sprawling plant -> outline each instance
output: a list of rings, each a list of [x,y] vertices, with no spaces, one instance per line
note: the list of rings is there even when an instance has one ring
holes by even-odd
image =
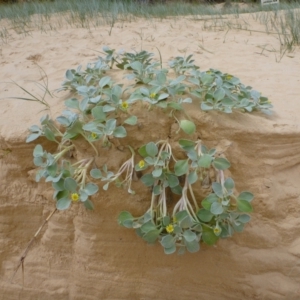
[[[121,52],[105,47],[103,55],[95,62],[88,65],[85,71],[80,67],[66,71],[66,78],[60,90],[69,90],[73,95],[65,101],[66,109],[54,121],[47,115],[42,118],[39,126],[35,125],[31,127],[27,142],[31,142],[42,136],[57,145],[57,151],[50,153],[39,144],[35,146],[33,153],[34,163],[39,169],[36,175],[37,183],[44,177],[46,182],[52,182],[53,196],[58,210],[66,210],[74,203],[80,202],[88,209],[94,209],[93,201],[99,189],[96,181],[100,181],[104,190],[108,190],[110,184],[125,188],[131,194],[135,193],[131,185],[136,173],[142,174],[139,181],[149,188],[149,207],[138,218],[126,211],[121,212],[118,219],[119,224],[125,227],[134,229],[139,236],[149,243],[159,242],[163,247],[166,254],[171,254],[178,249],[178,253],[199,251],[201,241],[209,245],[215,244],[219,238],[230,237],[235,231],[240,232],[250,219],[252,193],[245,191],[237,194],[233,179],[227,176],[230,163],[222,154],[213,149],[209,149],[199,140],[192,140],[187,137],[196,132],[196,125],[184,110],[184,104],[198,103],[200,109],[205,111],[216,110],[228,113],[238,110],[245,112],[261,111],[269,114],[272,106],[268,99],[250,87],[243,85],[237,77],[214,69],[203,71],[195,65],[191,54],[187,57],[177,57],[169,62],[168,67],[163,68],[161,61],[155,60],[153,54],[146,51],[132,53]],[[138,125],[138,117],[131,114],[131,107],[137,102],[145,103],[139,109],[151,109],[155,107],[167,113],[178,123],[178,131],[182,130],[187,138],[178,140],[178,145],[170,139],[151,141],[145,145],[128,145],[130,156],[114,173],[106,164],[98,168],[96,161],[102,150],[111,146],[111,139],[121,139],[127,136],[127,127]],[[115,82],[110,71],[115,65],[129,82],[126,86]],[[84,157],[79,157],[77,149],[84,139],[91,147],[91,151],[87,151]],[[174,153],[174,147],[181,149],[180,160]]]

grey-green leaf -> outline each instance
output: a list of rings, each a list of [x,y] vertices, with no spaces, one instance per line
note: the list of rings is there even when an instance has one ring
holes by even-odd
[[[141,177],[141,181],[147,186],[152,186],[154,184],[155,180],[152,175],[153,174],[146,174]]]
[[[93,195],[98,192],[99,189],[97,185],[93,183],[88,183],[85,187],[85,189],[84,189],[86,193],[90,196]]]
[[[244,200],[250,202],[253,200],[254,196],[252,193],[248,192],[243,192],[236,198],[239,200]]]
[[[230,163],[227,159],[223,158],[216,158],[213,163],[214,167],[219,170],[224,170],[229,168],[230,167]]]
[[[206,244],[210,245],[214,245],[217,241],[219,238],[219,237],[215,235],[213,229],[209,228],[210,227],[203,226],[202,239]]]
[[[192,225],[192,221],[190,216],[188,214],[187,216],[183,218],[180,222],[178,222],[180,227],[183,228],[190,228]]]
[[[41,133],[33,133],[29,135],[26,140],[26,143],[32,142],[33,141],[40,137]]]
[[[173,188],[177,186],[178,184],[179,186],[179,181],[177,176],[173,174],[169,174],[168,177],[168,183],[171,189],[172,188]]]
[[[156,178],[161,176],[162,172],[162,168],[158,168],[152,171],[153,178],[154,176]]]
[[[119,224],[125,226],[123,227],[127,227],[124,225],[124,222],[129,220],[131,221],[135,218],[131,215],[132,214],[126,211],[122,211],[119,215],[118,218],[118,222]],[[129,228],[131,228],[130,226]]]
[[[100,170],[98,169],[93,169],[90,171],[90,175],[95,179],[98,179],[102,178],[102,174]]]
[[[223,198],[223,192],[222,185],[220,183],[214,182],[212,184],[212,188],[214,192],[219,198]]]
[[[156,230],[157,229],[155,224],[154,224],[152,220],[149,220],[149,221],[145,223],[141,226],[141,230],[145,233],[146,233],[152,230]]]
[[[92,109],[92,115],[96,120],[100,121],[104,121],[106,119],[106,115],[103,110],[103,107],[101,106],[97,106]]]
[[[183,235],[185,239],[187,242],[191,242],[195,240],[196,240],[197,236],[196,235],[193,231],[189,230],[185,230]]]
[[[146,233],[143,237],[144,241],[145,240],[149,243],[154,243],[157,239],[160,233],[160,230],[159,230],[155,229],[157,230],[152,230]]]
[[[215,203],[212,203],[210,210],[211,213],[215,215],[221,215],[219,214],[223,213],[223,208],[222,204],[218,202],[213,202]]]
[[[136,125],[137,123],[137,117],[135,116],[131,116],[125,120],[124,123],[130,125]]]
[[[224,183],[224,185],[227,190],[231,190],[233,189],[235,185],[233,179],[229,177],[229,178],[226,179]]]
[[[36,145],[33,152],[33,156],[35,157],[39,157],[43,156],[44,151],[43,150],[42,146],[40,145]]]
[[[225,92],[223,88],[218,88],[214,93],[214,95],[213,95],[215,99],[215,100],[219,101],[223,99],[225,96]]]
[[[237,206],[239,210],[239,211],[244,212],[252,212],[253,210],[252,205],[246,200],[241,200],[237,199]]]
[[[164,248],[164,253],[167,254],[171,254],[175,252],[176,252],[176,247],[175,243],[172,247],[168,248]]]
[[[73,178],[69,177],[65,179],[64,185],[65,189],[69,191],[74,193],[75,192],[76,192],[77,187],[77,183]]]
[[[94,210],[94,205],[92,201],[88,199],[85,201],[83,202],[85,203],[83,203],[85,207],[89,210]]]
[[[178,160],[175,164],[174,171],[175,169],[175,173],[178,177],[179,176],[186,174],[188,171],[189,166],[188,163],[188,159],[184,160]]]
[[[180,127],[185,133],[189,134],[193,134],[195,132],[196,128],[195,124],[191,121],[187,120],[181,120],[180,123]]]
[[[48,128],[46,127],[44,130],[45,137],[49,140],[52,141],[56,141],[54,133]]]
[[[198,218],[203,222],[210,222],[213,217],[213,214],[209,211],[205,209],[200,209],[197,213]]]
[[[147,144],[146,147],[146,152],[147,152],[149,156],[153,157],[157,155],[158,151],[158,149],[155,143],[151,142]]]
[[[175,240],[173,236],[171,235],[165,235],[167,236],[163,236],[161,242],[160,242],[163,247],[166,248],[170,248],[174,246],[175,244]]]
[[[196,171],[192,171],[192,172],[188,174],[188,183],[191,185],[197,181],[198,179],[198,177]]]
[[[58,210],[65,210],[69,208],[71,204],[71,200],[69,198],[65,197],[60,199],[56,202],[56,206]]]
[[[246,223],[250,221],[251,217],[249,215],[245,214],[241,214],[238,218],[238,220],[242,223]]]
[[[209,168],[213,159],[211,155],[207,154],[205,154],[201,156],[198,161],[198,165],[201,167],[205,168]]]
[[[127,134],[126,130],[123,126],[119,126],[113,131],[113,135],[118,138],[123,138],[127,136]]]
[[[194,253],[200,250],[200,245],[198,241],[194,240],[190,242],[187,242],[186,240],[185,244],[187,249],[190,253]]]

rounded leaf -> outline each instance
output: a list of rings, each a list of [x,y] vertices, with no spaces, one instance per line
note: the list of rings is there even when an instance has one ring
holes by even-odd
[[[191,121],[187,120],[181,120],[180,123],[180,127],[185,133],[189,134],[193,134],[195,132],[196,128],[195,124]]]
[[[188,174],[188,183],[191,185],[197,181],[198,179],[198,177],[196,171],[194,171]]]
[[[149,156],[153,157],[157,155],[158,151],[158,149],[155,143],[151,142],[147,144],[146,147],[146,152],[147,152]]]
[[[153,176],[151,175],[153,174],[146,174],[141,177],[141,181],[147,186],[152,186],[154,184],[155,180]]]
[[[179,180],[177,176],[173,174],[168,174],[167,179],[169,187],[172,188],[177,187],[175,186],[179,185]]]
[[[210,210],[211,213],[215,215],[219,215],[223,213],[223,208],[222,204],[218,202],[213,202],[215,203],[212,203]]]
[[[219,237],[215,235],[213,229],[209,228],[210,227],[203,226],[202,239],[207,245],[214,245],[217,241],[219,238]]]
[[[137,117],[135,116],[131,116],[125,120],[124,123],[127,124],[132,125],[136,125],[137,123]]]
[[[238,218],[238,222],[239,221],[242,223],[246,223],[250,221],[251,217],[249,215],[245,214],[241,214]]]
[[[237,199],[237,206],[239,211],[244,212],[252,212],[253,210],[252,206],[249,202],[245,200],[241,200]]]
[[[213,214],[209,211],[205,209],[200,209],[197,213],[197,215],[200,220],[200,221],[205,222],[210,222],[213,217]]]
[[[76,192],[77,188],[77,183],[73,178],[69,177],[65,179],[64,185],[65,189],[71,192]]]
[[[167,254],[171,254],[175,252],[176,252],[176,247],[175,243],[172,247],[168,248],[164,248],[164,253]]]
[[[128,227],[123,224],[125,223],[123,222],[130,220],[128,221],[133,221],[134,217],[131,215],[132,214],[126,211],[122,211],[119,215],[118,217],[118,221],[119,225],[122,225],[126,227]]]
[[[85,187],[84,191],[89,195],[91,195],[89,196],[93,195],[98,192],[99,189],[97,185],[93,183],[88,183]]]
[[[67,197],[65,197],[60,199],[56,202],[56,206],[58,210],[65,210],[69,208],[71,204],[71,200]]]
[[[232,190],[234,188],[235,184],[232,178],[227,178],[224,183],[225,188],[228,190]]]
[[[93,169],[90,171],[90,175],[95,179],[98,179],[102,178],[102,174],[100,170],[98,169]]]
[[[141,230],[145,233],[146,233],[152,230],[156,230],[157,229],[155,224],[151,221],[153,220],[151,220],[145,223],[141,226]]]
[[[46,127],[44,130],[44,134],[47,139],[51,141],[56,141],[54,133],[48,128]]]
[[[26,140],[26,143],[28,143],[35,140],[39,137],[40,137],[41,133],[33,133],[29,135]]]
[[[244,200],[250,202],[253,200],[254,196],[252,193],[248,192],[243,192],[236,198],[239,200]]]
[[[208,154],[205,154],[201,156],[198,161],[198,165],[201,167],[205,168],[209,168],[213,159],[213,157],[212,156]]]
[[[154,243],[156,241],[160,234],[160,230],[154,229],[156,230],[152,230],[148,232],[144,235],[143,234],[143,239],[149,243]]]
[[[212,184],[212,188],[214,192],[219,198],[223,198],[223,189],[221,184],[216,182],[213,182]]]
[[[224,170],[229,168],[231,164],[230,163],[227,159],[223,158],[216,158],[213,163],[214,167],[219,170]]]
[[[33,156],[35,157],[39,157],[43,156],[44,151],[43,150],[42,146],[40,145],[36,145],[33,152]]]
[[[214,95],[215,100],[219,101],[223,99],[225,96],[225,92],[223,88],[219,88],[214,92],[213,97]]]
[[[83,190],[80,190],[79,195],[80,193],[80,200],[81,202],[85,202],[88,198],[88,194]]]
[[[171,235],[167,235],[163,237],[162,238],[160,242],[161,244],[164,248],[170,248],[174,246],[175,246],[175,240],[173,236]]]
[[[156,178],[161,176],[162,172],[162,168],[158,168],[152,171],[153,178],[154,176]]]
[[[94,205],[91,200],[87,199],[89,200],[84,201],[84,206],[89,210],[94,210]]]
[[[194,240],[191,242],[185,242],[185,245],[187,249],[190,253],[194,253],[200,250],[200,245],[198,241]]]
[[[126,130],[123,126],[119,126],[113,131],[113,135],[118,138],[123,138],[127,136],[127,134]]]
[[[175,164],[174,171],[175,169],[175,173],[178,177],[179,176],[186,174],[188,171],[189,166],[188,163],[188,159],[184,160],[178,160]]]
[[[193,231],[189,230],[185,230],[183,234],[184,237],[187,242],[192,242],[192,241],[196,240],[197,236]]]

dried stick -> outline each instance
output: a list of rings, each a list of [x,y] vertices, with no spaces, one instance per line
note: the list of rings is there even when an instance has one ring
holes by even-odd
[[[33,237],[29,242],[21,257],[20,258],[19,263],[16,269],[10,280],[10,284],[11,283],[21,265],[22,265],[22,276],[23,286],[24,284],[24,263],[25,259],[30,247],[42,229],[50,219],[57,210],[57,208],[55,208],[49,215],[42,225],[39,228]]]

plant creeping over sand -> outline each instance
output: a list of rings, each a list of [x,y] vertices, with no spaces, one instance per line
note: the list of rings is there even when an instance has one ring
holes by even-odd
[[[270,115],[272,106],[269,100],[250,87],[243,84],[234,75],[214,69],[202,71],[195,64],[192,55],[185,57],[176,57],[163,66],[161,58],[157,61],[153,54],[146,51],[134,52],[117,51],[104,46],[102,55],[93,63],[88,64],[84,70],[80,65],[77,69],[67,70],[65,79],[60,90],[70,91],[73,96],[65,101],[66,109],[54,121],[47,115],[42,118],[40,124],[31,126],[27,142],[31,142],[41,137],[57,144],[57,152],[49,152],[38,143],[33,150],[34,163],[38,168],[35,180],[39,182],[43,178],[52,184],[56,210],[66,210],[71,206],[80,203],[88,209],[94,209],[93,201],[101,201],[101,196],[96,196],[99,191],[98,183],[103,189],[102,193],[108,192],[110,184],[126,188],[129,194],[136,194],[132,186],[134,178],[139,178],[139,182],[149,188],[149,204],[147,209],[137,217],[127,211],[123,211],[119,214],[118,221],[121,226],[134,229],[138,235],[148,243],[160,242],[166,254],[199,251],[201,242],[212,245],[220,238],[230,237],[235,231],[240,232],[249,221],[252,210],[251,202],[254,196],[248,190],[237,194],[234,181],[229,175],[230,162],[217,149],[208,149],[200,138],[194,138],[197,131],[196,124],[185,110],[186,105],[193,105],[206,112],[213,110],[229,114],[236,110],[247,113],[259,111]],[[120,139],[126,140],[130,127],[139,125],[138,117],[132,112],[138,109],[150,110],[155,109],[162,110],[167,118],[173,118],[177,125],[177,134],[180,138],[171,138],[167,136],[163,139],[153,140],[143,145],[133,144],[127,146],[129,155],[117,171],[110,170],[109,163],[97,166],[97,158],[105,155],[103,150],[118,151],[111,145]],[[79,157],[77,150],[84,143],[90,146],[91,151],[85,151],[84,157]],[[123,75],[126,83],[115,82],[113,68]],[[206,195],[200,196],[199,189],[204,190]]]

